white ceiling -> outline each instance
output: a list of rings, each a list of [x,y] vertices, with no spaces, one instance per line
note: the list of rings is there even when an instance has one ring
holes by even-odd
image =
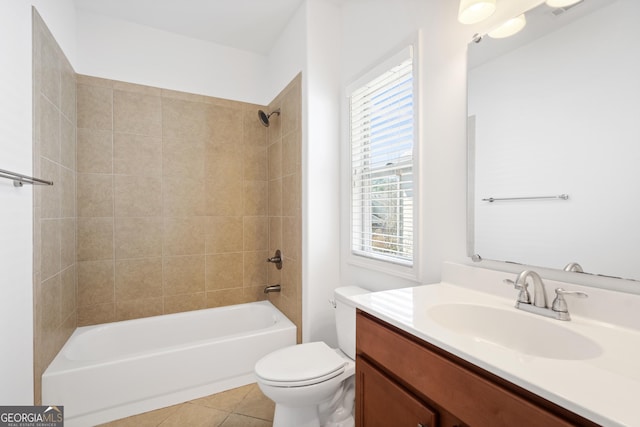
[[[260,54],[267,54],[289,20],[304,0],[74,0],[78,9],[104,15],[174,33]]]

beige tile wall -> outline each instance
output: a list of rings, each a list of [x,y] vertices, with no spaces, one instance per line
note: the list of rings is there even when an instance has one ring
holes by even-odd
[[[39,405],[41,400],[41,375],[76,327],[76,267],[75,242],[76,220],[75,190],[76,184],[76,94],[75,73],[41,18],[33,9],[33,127],[33,164],[34,176],[53,181],[55,186],[34,186],[34,219],[33,223],[34,249],[33,271],[34,305],[34,402]]]
[[[268,283],[281,283],[282,289],[281,294],[273,293],[269,294],[269,299],[297,325],[298,342],[301,342],[302,320],[302,255],[301,188],[301,146],[302,142],[301,121],[301,75],[299,74],[269,105],[270,112],[280,108],[281,112],[280,116],[272,116],[268,130],[268,202],[269,252],[273,253],[276,249],[281,249],[283,258],[283,269],[278,271],[273,265],[268,268]]]
[[[77,145],[77,207],[78,325],[86,325],[247,302],[264,299],[263,289],[268,283],[269,229],[267,131],[258,121],[257,110],[262,106],[77,75],[78,114]]]

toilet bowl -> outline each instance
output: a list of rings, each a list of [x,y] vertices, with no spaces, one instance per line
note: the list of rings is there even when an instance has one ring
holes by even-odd
[[[265,395],[276,403],[273,427],[350,427],[354,426],[353,411],[355,391],[354,383],[355,365],[355,306],[351,300],[351,296],[370,292],[358,287],[342,287],[335,290],[335,310],[339,349],[333,349],[323,342],[313,342],[287,347],[268,354],[257,362],[254,369],[259,387]]]

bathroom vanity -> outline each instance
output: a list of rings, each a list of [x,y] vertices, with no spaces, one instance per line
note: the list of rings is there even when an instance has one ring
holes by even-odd
[[[356,415],[357,425],[361,427],[389,426],[462,427],[467,425],[492,427],[521,425],[547,427],[598,426],[592,422],[471,364],[466,361],[360,311],[357,317],[357,361],[356,380],[357,398]]]
[[[640,325],[636,314],[640,308],[640,296],[588,288],[589,299],[570,301],[571,321],[561,321],[515,309],[517,291],[503,284],[513,274],[453,264],[444,264],[442,283],[373,293],[354,297],[358,309],[356,347],[356,425],[362,427],[390,426],[545,426],[625,426],[640,425],[640,415],[636,400],[640,393]],[[586,290],[582,286],[544,280],[549,298],[556,287],[574,290]]]

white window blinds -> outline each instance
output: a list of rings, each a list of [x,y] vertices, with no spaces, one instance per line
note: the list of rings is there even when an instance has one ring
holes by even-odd
[[[349,92],[350,108],[351,172],[352,195],[351,200],[352,252],[357,255],[408,265],[413,264],[414,230],[414,200],[413,196],[414,148],[414,92],[413,61],[410,48],[401,55],[396,55],[390,64],[366,82]]]

